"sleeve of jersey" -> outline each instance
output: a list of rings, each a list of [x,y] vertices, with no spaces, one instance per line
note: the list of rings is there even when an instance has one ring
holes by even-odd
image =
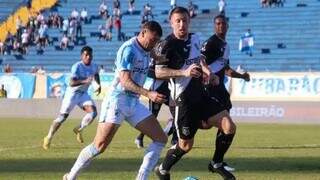
[[[169,51],[168,41],[164,40],[160,42],[154,47],[154,48],[151,54],[151,56],[154,60],[155,67],[158,68],[164,67],[168,67],[170,61],[168,57]]]
[[[123,48],[121,53],[117,56],[116,65],[117,69],[120,71],[131,70],[133,67],[133,62],[134,56],[133,49],[129,46]]]
[[[71,78],[76,79],[79,77],[78,72],[78,70],[79,64],[74,64],[71,69]]]

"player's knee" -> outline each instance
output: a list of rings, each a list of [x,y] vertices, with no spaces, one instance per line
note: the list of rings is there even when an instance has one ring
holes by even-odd
[[[186,152],[186,153],[190,151],[192,149],[193,145],[193,143],[189,142],[183,142],[179,141],[179,148]]]
[[[62,123],[67,119],[68,115],[69,114],[59,114],[59,116],[53,121],[57,123]]]
[[[235,123],[230,119],[232,118],[228,118],[228,119],[224,128],[223,131],[225,134],[235,134],[236,132],[236,127]]]

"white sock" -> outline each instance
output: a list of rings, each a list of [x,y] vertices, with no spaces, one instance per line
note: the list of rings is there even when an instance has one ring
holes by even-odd
[[[81,122],[81,124],[79,130],[80,131],[87,126],[93,121],[93,118],[91,113],[87,113],[83,118]]]
[[[165,145],[164,143],[156,142],[152,142],[146,150],[143,160],[143,161],[140,167],[136,180],[147,180],[150,173],[153,169],[157,163],[160,157],[162,149],[163,149]]]
[[[71,180],[76,179],[76,178],[80,172],[80,170],[88,166],[93,158],[97,155],[100,154],[94,145],[95,144],[90,144],[81,151],[75,163],[71,169],[69,173],[68,178]]]

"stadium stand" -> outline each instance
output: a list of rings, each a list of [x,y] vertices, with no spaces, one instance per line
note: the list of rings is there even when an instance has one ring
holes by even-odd
[[[226,14],[229,18],[230,24],[230,29],[227,39],[231,49],[231,65],[234,67],[241,65],[246,69],[250,71],[283,71],[287,72],[308,71],[320,71],[320,56],[318,52],[320,44],[318,36],[320,33],[320,10],[320,1],[314,0],[303,1],[306,6],[298,6],[298,1],[286,1],[283,7],[261,8],[258,0],[239,1],[235,0],[229,0],[226,9]],[[94,58],[97,63],[103,65],[107,71],[113,70],[113,64],[117,49],[122,42],[117,41],[117,31],[113,28],[112,41],[98,41],[99,25],[105,24],[105,20],[98,17],[98,8],[101,2],[100,0],[91,1],[83,0],[73,0],[71,1],[61,1],[59,6],[55,7],[51,11],[56,11],[65,18],[69,16],[74,8],[80,10],[84,7],[87,8],[89,15],[93,17],[89,23],[83,24],[82,31],[84,41],[63,51],[58,48],[62,34],[60,29],[53,28],[49,28],[50,45],[45,48],[43,52],[39,53],[36,46],[32,46],[26,55],[18,56],[13,54],[0,56],[1,64],[11,64],[15,72],[29,72],[32,66],[43,66],[47,72],[51,72],[55,71],[64,72],[69,71],[71,64],[78,60],[81,45],[86,44],[92,46],[94,50]],[[166,20],[168,11],[170,7],[169,1],[151,1],[143,0],[135,2],[136,13],[130,15],[126,12],[128,8],[127,1],[121,0],[122,24],[122,31],[127,38],[134,36],[138,30],[141,20],[141,15],[137,12],[142,10],[143,5],[149,2],[154,7],[153,12],[157,21],[161,22],[165,34],[170,33],[170,27]],[[217,1],[207,1],[195,0],[192,2],[198,6],[197,16],[192,19],[191,31],[200,35],[202,41],[208,38],[213,32],[212,20],[217,11]],[[255,45],[252,57],[238,51],[238,45],[240,37],[249,27],[252,31],[255,38]],[[112,3],[108,0],[108,11],[112,14]],[[1,10],[0,19],[9,16]],[[179,0],[180,5],[186,6],[187,2],[180,2]],[[268,49],[269,53],[261,53]],[[47,11],[43,14],[48,15],[49,11]]]

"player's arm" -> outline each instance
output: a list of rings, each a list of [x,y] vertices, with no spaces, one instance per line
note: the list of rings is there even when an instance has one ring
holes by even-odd
[[[245,72],[244,73],[240,73],[236,71],[233,69],[228,65],[229,66],[226,66],[225,70],[225,74],[230,77],[234,78],[238,78],[243,79],[248,82],[249,80],[250,82],[250,77],[249,73]]]
[[[83,80],[78,79],[75,77],[71,77],[70,80],[69,84],[72,88],[73,87],[86,84],[90,84],[92,82],[93,78],[94,77],[89,77]]]
[[[131,47],[130,46],[123,48],[122,52],[117,55],[116,65],[118,70],[119,70],[119,79],[120,83],[124,88],[125,90],[133,92],[144,96],[150,99],[151,101],[159,103],[163,103],[165,98],[165,96],[155,91],[150,91],[146,89],[145,89],[133,81],[131,77],[130,72],[133,68],[133,61],[135,57],[134,53]]]
[[[159,103],[163,103],[165,100],[165,96],[155,91],[150,91],[138,85],[131,79],[130,72],[125,70],[121,71],[120,70],[119,77],[121,85],[125,88],[125,90],[133,92],[144,96],[150,99],[151,101]]]
[[[94,80],[98,85],[99,86],[97,90],[94,92],[97,92],[98,96],[101,92],[101,85],[99,73],[96,73],[93,78],[94,78]]]
[[[202,69],[204,82],[206,83],[210,83],[214,85],[218,85],[219,83],[219,77],[212,72],[210,68],[205,61],[205,57],[203,56],[201,56],[200,63]]]

